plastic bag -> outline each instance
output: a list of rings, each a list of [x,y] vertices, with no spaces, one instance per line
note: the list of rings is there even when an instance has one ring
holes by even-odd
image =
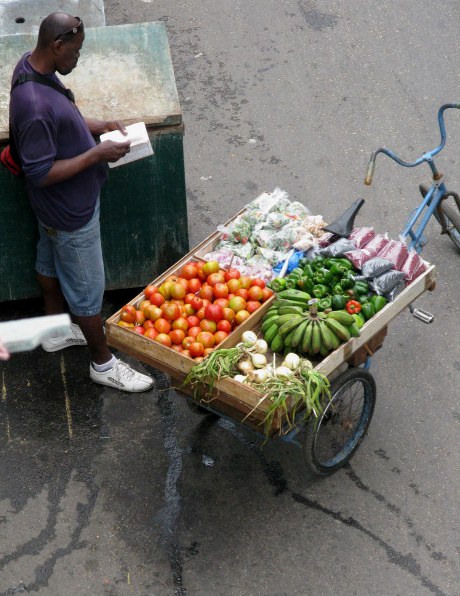
[[[248,209],[256,209],[260,210],[266,214],[270,213],[272,211],[279,211],[290,203],[288,199],[288,193],[277,186],[272,193],[265,192],[260,195],[245,207]]]
[[[404,262],[408,255],[408,250],[407,245],[403,242],[390,239],[384,247],[379,251],[377,256],[384,258],[392,262],[395,269],[400,270]]]
[[[240,215],[236,219],[227,226],[221,225],[217,226],[217,230],[222,234],[221,238],[224,240],[228,240],[244,244],[247,243],[254,227]]]
[[[333,243],[326,247],[321,249],[320,254],[326,257],[339,257],[343,255],[347,252],[352,251],[356,248],[353,243],[349,240],[345,238],[341,238]]]
[[[393,290],[398,283],[403,282],[405,287],[404,278],[404,274],[400,271],[393,269],[382,274],[372,279],[371,285],[372,289],[378,294],[387,294]]]
[[[366,244],[375,237],[375,233],[372,227],[361,227],[359,228],[354,228],[349,236],[349,240],[351,240],[358,249],[365,247]]]
[[[330,232],[326,232],[320,236],[318,240],[318,243],[319,247],[323,248],[328,246],[334,242],[339,238],[337,235]]]
[[[374,256],[371,252],[365,249],[356,250],[348,251],[342,255],[347,258],[352,264],[356,269],[361,270],[365,263],[369,260]]]
[[[300,260],[304,255],[304,253],[300,251],[294,251],[294,253],[290,256],[288,266],[286,272],[287,275],[291,271],[298,266]],[[281,271],[284,264],[284,259],[278,263],[273,269],[274,273],[278,275]]]
[[[287,206],[284,212],[291,220],[302,220],[310,213],[308,209],[301,203],[297,201],[294,201]]]
[[[400,270],[404,273],[406,283],[409,284],[426,270],[427,264],[420,256],[416,251],[409,251],[407,256]]]
[[[305,251],[311,248],[315,243],[315,238],[312,233],[308,232],[306,232],[295,242],[293,246],[298,250]]]
[[[405,289],[406,285],[401,279],[394,287],[391,291],[385,294],[385,296],[389,302],[391,302]]]
[[[373,257],[366,262],[362,267],[361,273],[363,277],[368,278],[373,278],[380,275],[385,272],[393,268],[393,264],[389,261],[380,257]]]

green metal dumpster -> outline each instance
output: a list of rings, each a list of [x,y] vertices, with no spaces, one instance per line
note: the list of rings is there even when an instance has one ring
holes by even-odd
[[[154,152],[152,156],[110,170],[109,177],[101,195],[101,223],[107,290],[144,286],[188,252],[188,231],[183,150],[183,125],[166,32],[163,23],[141,23],[129,25],[88,28],[78,67],[62,81],[74,91],[78,107],[85,116],[110,120],[117,119],[126,124],[142,121],[146,124]],[[36,240],[37,236],[35,219],[29,207],[22,180],[17,178],[0,166],[0,302],[39,296],[34,269]],[[36,35],[0,36],[1,61],[0,66],[0,148],[8,142],[8,113],[9,89],[12,70],[21,54],[35,46]]]

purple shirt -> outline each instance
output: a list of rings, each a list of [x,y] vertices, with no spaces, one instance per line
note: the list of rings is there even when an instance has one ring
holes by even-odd
[[[63,231],[74,231],[84,226],[92,217],[100,190],[106,179],[107,164],[98,164],[88,168],[68,179],[53,185],[41,188],[39,184],[46,176],[56,160],[72,158],[85,152],[95,146],[95,142],[78,108],[65,96],[52,88],[32,81],[15,86],[11,94],[10,103],[10,123],[25,175],[29,199],[37,218],[45,225]],[[24,54],[14,70],[12,83],[20,73],[36,73],[28,61],[29,52]],[[46,76],[58,83],[62,84],[54,73]]]

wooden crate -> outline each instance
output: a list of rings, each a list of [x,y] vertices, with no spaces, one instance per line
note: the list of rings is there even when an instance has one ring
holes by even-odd
[[[389,322],[426,290],[432,288],[435,282],[435,267],[430,265],[425,272],[373,317],[362,326],[360,336],[349,340],[325,358],[316,362],[315,369],[330,377],[343,364],[358,365],[382,345]],[[106,334],[109,345],[124,352],[141,361],[170,375],[174,386],[187,395],[191,395],[193,390],[181,386],[186,376],[194,364],[193,360],[169,348],[117,325],[121,311],[117,311],[106,323]],[[262,398],[261,393],[230,378],[226,378],[217,382],[211,394],[206,386],[199,396],[213,409],[260,432],[263,432],[263,422],[267,414],[267,405]],[[220,233],[216,232],[196,247],[169,269],[151,283],[159,285],[169,276],[177,273],[186,262],[200,258],[214,249],[220,238]],[[218,347],[233,347],[239,342],[244,331],[250,329],[259,334],[261,319],[276,298],[272,297],[231,333]],[[273,422],[270,435],[281,432],[283,421],[279,416]],[[136,306],[144,297],[142,292],[129,302]],[[244,211],[240,211],[227,225]]]

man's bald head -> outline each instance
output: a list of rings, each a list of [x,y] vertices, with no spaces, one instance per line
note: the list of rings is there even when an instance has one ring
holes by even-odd
[[[67,41],[77,32],[83,32],[83,23],[79,18],[63,12],[54,12],[44,18],[40,25],[37,43],[37,49],[45,49],[58,38]]]

